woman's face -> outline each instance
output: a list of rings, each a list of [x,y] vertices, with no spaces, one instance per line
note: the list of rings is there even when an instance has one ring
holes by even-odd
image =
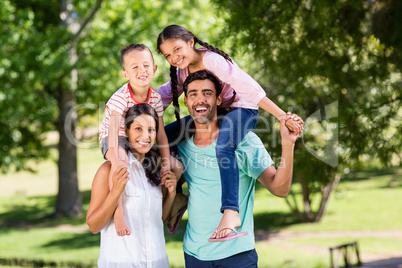
[[[127,135],[130,143],[130,151],[138,154],[143,157],[152,147],[154,143],[156,136],[156,124],[155,119],[151,116],[147,114],[143,114],[136,117],[130,127],[127,131]]]
[[[168,39],[163,42],[160,46],[160,50],[169,64],[178,68],[183,69],[187,68],[192,62],[193,58],[195,54],[194,45],[194,38],[188,42],[180,39]]]

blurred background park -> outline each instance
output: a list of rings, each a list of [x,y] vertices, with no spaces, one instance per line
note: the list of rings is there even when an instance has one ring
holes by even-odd
[[[156,50],[156,38],[166,25],[178,24],[186,27],[202,40],[225,51],[266,90],[268,97],[284,110],[296,113],[305,120],[304,134],[296,143],[293,185],[290,194],[284,199],[274,197],[257,185],[254,213],[259,267],[330,267],[330,247],[357,241],[361,260],[366,263],[390,259],[402,261],[402,172],[401,165],[402,3],[397,0],[360,0],[348,1],[294,0],[290,1],[272,0],[156,0],[150,1],[128,0],[2,0],[0,11],[0,243],[0,266],[95,267],[99,252],[99,236],[90,233],[85,223],[85,215],[88,208],[92,178],[103,161],[97,139],[105,105],[108,99],[125,81],[120,74],[120,49],[128,43],[144,43],[152,50],[158,70],[151,86],[156,89],[169,79],[169,65]],[[280,153],[280,137],[276,119],[260,110],[259,123],[255,131],[264,142],[268,151],[277,164]],[[186,220],[186,213],[176,235],[166,235],[166,245],[171,267],[184,267],[182,243]],[[174,121],[173,109],[169,106],[164,117],[165,123]],[[334,258],[342,266],[340,254]],[[182,116],[187,114],[182,104]]]

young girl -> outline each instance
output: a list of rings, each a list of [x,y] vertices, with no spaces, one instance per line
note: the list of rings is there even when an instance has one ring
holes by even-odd
[[[175,197],[176,179],[181,173],[175,174],[169,171],[164,174],[159,179],[156,153],[151,150],[158,132],[158,116],[156,112],[149,104],[144,103],[135,105],[128,110],[125,121],[126,132],[130,146],[128,153],[128,167],[119,167],[113,174],[113,187],[109,190],[108,180],[111,169],[110,161],[105,162],[98,170],[93,181],[92,187],[91,198],[86,220],[91,232],[95,234],[101,231],[100,256],[98,262],[98,267],[169,267],[165,246],[163,224],[170,212],[173,201]],[[112,218],[120,198],[121,197],[128,227],[136,233],[128,236],[117,236]]]
[[[240,69],[226,53],[200,40],[186,28],[176,25],[169,25],[158,35],[157,47],[171,66],[170,70],[171,80],[159,88],[158,92],[161,96],[165,108],[173,101],[177,122],[165,127],[169,142],[179,142],[187,133],[183,131],[177,132],[178,127],[183,130],[191,124],[189,116],[180,120],[178,98],[183,91],[183,84],[188,74],[201,70],[206,70],[219,78],[222,83],[222,91],[223,103],[220,107],[225,107],[227,112],[220,122],[220,132],[217,141],[216,151],[220,172],[222,187],[222,204],[221,211],[223,215],[221,222],[211,237],[220,240],[230,233],[229,228],[237,228],[242,224],[238,215],[238,186],[239,176],[237,163],[235,157],[235,150],[237,146],[247,133],[256,127],[258,115],[258,106],[272,114],[279,120],[283,117],[287,117],[286,124],[289,130],[301,135],[303,122],[298,116],[287,114],[268,98],[261,86],[246,73]],[[196,42],[204,48],[198,49],[194,48]],[[234,109],[230,110],[233,105]]]

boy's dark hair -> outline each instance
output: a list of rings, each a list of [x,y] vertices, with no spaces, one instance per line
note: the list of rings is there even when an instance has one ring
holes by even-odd
[[[151,115],[155,121],[156,125],[156,132],[158,132],[159,125],[158,122],[159,118],[157,113],[153,107],[146,103],[141,103],[133,106],[128,110],[125,119],[125,126],[127,130],[129,130],[135,118],[143,114]],[[159,164],[158,155],[153,148],[145,154],[145,158],[142,163],[145,173],[147,177],[154,185],[158,186],[161,182],[158,172],[158,168]]]
[[[134,50],[138,50],[142,51],[143,50],[147,50],[150,52],[152,59],[153,63],[154,61],[153,55],[151,51],[148,47],[143,44],[130,44],[123,47],[120,52],[121,55],[120,56],[121,65],[123,66],[124,62],[124,59],[125,55]]]
[[[201,70],[190,74],[186,79],[183,85],[183,88],[185,96],[187,96],[187,94],[188,84],[189,84],[194,81],[199,80],[210,80],[214,84],[216,92],[216,97],[217,97],[221,94],[222,90],[222,89],[221,85],[219,81],[214,75],[209,73],[205,70]]]
[[[161,54],[160,45],[165,41],[171,39],[177,39],[182,40],[188,42],[193,38],[195,42],[211,51],[216,53],[224,57],[228,61],[232,63],[233,62],[229,55],[223,51],[207,43],[200,40],[191,32],[185,28],[181,26],[177,25],[170,25],[165,28],[159,35],[157,41],[157,49]],[[177,68],[173,66],[170,67],[171,86],[171,90],[173,97],[173,104],[175,108],[175,114],[176,120],[179,126],[181,126],[180,121],[180,109],[178,101],[177,83]],[[227,105],[229,111],[237,93],[233,89],[233,96],[230,100]]]

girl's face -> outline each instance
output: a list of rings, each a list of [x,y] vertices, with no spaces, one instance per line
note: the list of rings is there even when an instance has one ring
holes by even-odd
[[[187,68],[192,62],[195,54],[194,45],[194,38],[188,42],[181,39],[168,39],[163,42],[160,46],[160,50],[170,65],[183,69]]]
[[[127,131],[127,135],[129,140],[130,146],[130,151],[138,155],[143,158],[147,152],[151,149],[154,143],[156,136],[156,124],[155,119],[151,116],[147,114],[143,114],[136,117],[130,127]]]

